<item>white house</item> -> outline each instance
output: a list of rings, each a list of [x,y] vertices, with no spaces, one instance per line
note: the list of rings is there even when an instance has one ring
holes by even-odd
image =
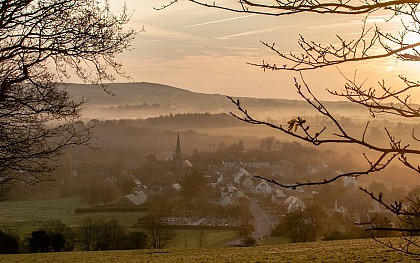
[[[248,168],[253,168],[257,169],[266,168],[266,169],[270,168],[270,163],[266,162],[251,162],[249,163],[244,163],[244,166]]]
[[[241,180],[242,176],[251,176],[249,172],[247,171],[242,167],[233,175],[234,179],[234,182],[239,185]]]
[[[140,191],[135,191],[135,193],[125,196],[122,200],[117,203],[120,204],[125,204],[138,206],[142,204],[146,203],[147,197],[147,196],[144,192]]]
[[[348,176],[343,179],[342,183],[344,187],[350,190],[355,191],[358,189],[358,182],[355,178],[351,176]]]
[[[254,184],[251,178],[252,177],[246,177],[242,182],[242,186],[245,190],[246,189],[250,190],[254,188]]]
[[[294,196],[290,196],[285,200],[284,204],[287,205],[287,212],[290,213],[298,209],[305,209],[306,207],[306,206],[300,199],[300,198]]]
[[[261,180],[256,186],[255,189],[256,194],[257,193],[267,195],[272,193],[272,187],[268,184],[266,180],[262,179]]]
[[[222,198],[220,199],[219,204],[220,205],[223,207],[225,207],[231,205],[240,205],[249,200],[248,196],[246,196],[243,190],[236,190],[235,188],[235,191],[231,193],[229,192],[222,192],[221,194]]]
[[[172,186],[176,191],[180,192],[182,190],[182,186],[178,183],[174,183]]]
[[[229,205],[230,205],[231,201],[231,199],[229,195],[222,195],[222,197],[219,202],[219,205],[223,206],[221,207],[225,207]]]
[[[272,199],[272,203],[283,203],[287,197],[281,189],[277,189],[273,191]]]
[[[231,205],[241,205],[249,200],[248,196],[246,196],[243,190],[238,190],[230,196],[231,200]]]

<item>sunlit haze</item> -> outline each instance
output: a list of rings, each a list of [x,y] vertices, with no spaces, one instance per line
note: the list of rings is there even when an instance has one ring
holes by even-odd
[[[142,81],[160,83],[203,93],[217,93],[238,96],[265,97],[296,99],[299,97],[293,87],[293,78],[298,74],[289,72],[265,72],[259,68],[248,65],[247,62],[260,63],[264,60],[273,63],[281,64],[279,58],[262,45],[260,41],[274,43],[282,51],[298,51],[297,40],[300,34],[321,43],[337,42],[336,33],[349,40],[360,35],[362,17],[354,16],[330,16],[298,15],[283,17],[271,17],[233,13],[199,6],[183,1],[163,10],[157,11],[152,7],[160,7],[166,1],[143,1],[129,0],[125,3],[132,16],[129,26],[141,31],[144,25],[145,32],[139,33],[133,43],[133,50],[120,56],[125,72],[131,77],[130,81],[119,77],[118,82],[134,81],[138,82]],[[325,92],[325,88],[337,90],[343,88],[344,78],[340,75],[339,69],[347,76],[353,76],[357,67],[357,75],[360,81],[368,80],[366,87],[375,86],[377,82],[383,79],[395,89],[401,84],[397,76],[401,74],[411,79],[418,75],[420,62],[397,62],[395,58],[389,58],[366,63],[348,64],[310,72],[305,72],[304,77],[320,98],[331,100],[337,99]],[[384,23],[385,16],[370,16],[369,21],[390,30],[398,29],[400,24]],[[112,0],[111,4],[114,11],[121,10],[121,1]],[[413,102],[420,102],[420,95],[417,91],[412,97]]]
[[[420,33],[420,1],[366,0],[39,0],[32,1],[6,0],[0,2],[0,262],[237,262],[354,262],[417,262],[420,256],[420,170],[420,60]]]

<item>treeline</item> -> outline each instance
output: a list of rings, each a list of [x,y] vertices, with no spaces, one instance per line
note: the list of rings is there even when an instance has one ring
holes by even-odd
[[[159,104],[157,103],[149,104],[145,102],[144,102],[141,104],[131,105],[127,104],[123,105],[111,106],[107,109],[120,110],[133,110],[142,109],[140,110],[149,109],[154,109],[152,110],[159,109],[171,109],[175,110],[175,108],[172,108],[170,104],[164,105]]]
[[[81,250],[85,251],[122,250],[143,249],[148,248],[161,249],[167,246],[175,237],[175,231],[169,226],[165,225],[161,219],[157,218],[148,218],[145,222],[141,231],[127,231],[115,218],[108,221],[99,218],[85,217],[76,227],[72,228],[66,225],[61,220],[53,220],[45,222],[41,228],[32,232],[30,235],[22,240],[17,233],[12,233],[0,231],[0,254],[33,253],[55,252]]]
[[[389,231],[366,231],[369,226],[363,227],[359,226],[352,222],[341,214],[337,213],[328,214],[323,207],[318,205],[312,205],[305,209],[298,209],[281,217],[279,222],[272,231],[272,236],[284,236],[289,238],[291,242],[315,242],[320,236],[324,241],[333,240],[370,238],[373,234],[376,237],[390,237],[397,234]],[[379,214],[374,219],[374,223],[376,227],[389,227],[391,224],[391,220],[384,215]]]
[[[224,113],[219,114],[201,113],[188,113],[186,114],[170,114],[165,116],[161,116],[154,118],[149,118],[144,120],[144,124],[148,126],[164,128],[180,129],[205,128],[230,127],[232,127],[247,125],[245,123],[240,121],[231,115]]]
[[[244,125],[248,125],[245,123],[240,121],[231,115],[224,113],[215,114],[205,113],[178,113],[174,114],[170,113],[170,114],[144,119],[107,120],[103,122],[115,122],[122,126],[145,127],[164,129],[181,129],[183,130],[199,128],[235,127]],[[123,107],[119,106],[115,108],[119,110],[123,109],[128,110],[139,108],[154,109],[158,109],[164,106],[154,104],[150,105],[148,104],[144,105],[130,106],[127,105]],[[99,123],[102,121],[96,120],[94,122]],[[169,109],[170,109],[170,106],[165,106]]]
[[[169,155],[172,155],[175,148],[176,140],[178,133],[180,136],[183,154],[189,154],[195,149],[208,149],[210,144],[216,144],[223,142],[230,144],[238,140],[238,137],[228,136],[213,136],[203,133],[198,133],[192,130],[193,128],[214,127],[228,127],[234,125],[244,125],[229,115],[225,114],[212,115],[210,114],[178,114],[143,120],[108,120],[104,121],[92,120],[95,126],[94,134],[95,138],[91,141],[91,145],[99,150],[93,151],[92,149],[79,147],[68,152],[74,160],[92,163],[96,161],[105,160],[105,166],[114,166],[111,160],[118,156],[124,159],[131,159],[136,163],[143,162],[145,156],[152,153],[158,155],[161,159],[160,153],[165,152]],[[256,138],[242,138],[248,146]]]

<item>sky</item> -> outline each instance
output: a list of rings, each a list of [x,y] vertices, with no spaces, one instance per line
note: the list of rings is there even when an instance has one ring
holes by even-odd
[[[300,99],[294,87],[293,77],[300,77],[296,72],[274,71],[265,71],[248,63],[260,63],[264,60],[281,66],[282,61],[274,53],[263,46],[260,42],[276,43],[276,47],[282,51],[298,51],[297,39],[301,33],[305,38],[322,43],[337,42],[336,33],[349,40],[360,34],[362,24],[360,16],[321,16],[304,14],[280,17],[272,17],[230,12],[199,6],[182,0],[166,9],[158,11],[153,9],[169,2],[164,0],[125,0],[126,5],[132,16],[128,26],[140,31],[144,27],[145,31],[138,34],[132,44],[132,49],[117,57],[124,65],[123,69],[131,77],[130,79],[118,78],[116,82],[151,82],[165,84],[201,93],[267,98]],[[377,82],[383,79],[395,88],[401,85],[397,75],[402,74],[414,80],[419,80],[420,63],[403,63],[393,58],[389,58],[370,62],[347,64],[303,73],[304,78],[316,95],[323,100],[335,100],[339,99],[327,93],[326,88],[333,90],[342,90],[345,80],[341,73],[348,77],[353,77],[357,71],[358,82],[366,81],[366,87],[377,87]],[[398,28],[398,24],[384,23],[384,18],[378,15],[370,17],[370,22],[374,22],[393,32]],[[122,2],[118,0],[110,0],[112,10],[117,13],[121,10]],[[412,95],[413,102],[420,103],[420,93],[418,89]]]

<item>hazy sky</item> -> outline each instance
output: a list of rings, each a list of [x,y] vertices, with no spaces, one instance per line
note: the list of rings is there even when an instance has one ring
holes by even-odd
[[[261,63],[263,59],[273,63],[282,64],[278,57],[262,45],[259,41],[274,42],[281,51],[298,51],[297,40],[300,34],[309,39],[324,43],[337,42],[335,35],[339,34],[348,40],[354,38],[361,30],[361,17],[298,15],[283,17],[271,17],[233,13],[199,6],[183,1],[161,11],[156,11],[152,7],[159,7],[167,1],[159,0],[126,0],[127,7],[133,14],[129,26],[139,30],[144,26],[145,32],[139,33],[133,43],[133,50],[118,57],[124,64],[124,69],[131,77],[131,81],[144,81],[166,84],[198,92],[224,94],[238,96],[269,97],[294,99],[298,98],[293,85],[293,78],[298,74],[289,72],[265,72],[261,69],[246,64],[246,62]],[[398,84],[397,77],[401,73],[418,80],[420,69],[420,63],[402,63],[393,58],[366,63],[340,65],[339,69],[348,76],[353,76],[357,67],[360,81],[368,79],[368,87],[374,86],[377,81],[384,78],[396,88]],[[321,99],[335,99],[328,95],[324,88],[337,89],[343,88],[344,80],[336,67],[304,73],[306,80]],[[116,13],[121,9],[121,0],[109,0]],[[369,19],[381,25],[385,25],[382,17],[376,16]],[[420,92],[416,91],[413,97],[420,104]],[[387,24],[386,28],[395,29],[399,27],[395,24]],[[117,79],[121,82],[127,80]]]

